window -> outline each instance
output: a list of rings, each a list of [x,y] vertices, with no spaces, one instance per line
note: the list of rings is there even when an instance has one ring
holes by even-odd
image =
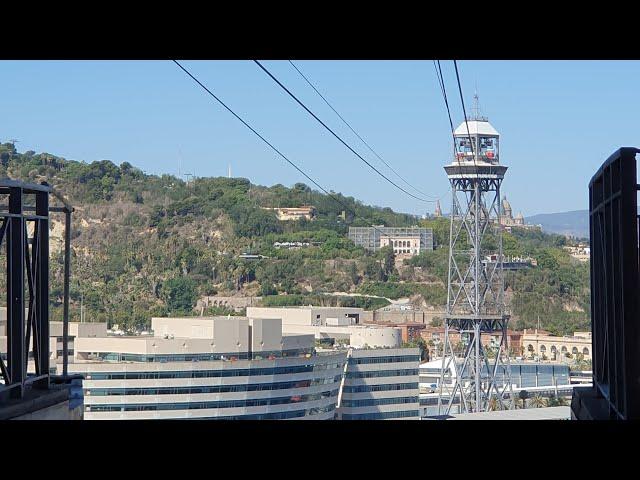
[[[388,370],[376,371],[354,372],[347,372],[347,378],[371,378],[380,377],[399,376],[403,376],[418,375],[418,369],[407,369],[403,370]]]
[[[153,403],[147,404],[92,405],[88,406],[92,412],[107,411],[147,411],[170,410],[188,410],[218,408],[237,408],[263,406],[278,405],[319,400],[324,398],[337,397],[338,388],[332,390],[308,395],[267,398],[202,402]]]
[[[398,397],[392,398],[372,399],[350,400],[343,400],[342,405],[345,407],[363,407],[385,405],[390,405],[412,403],[419,403],[419,396],[413,396],[411,397]]]
[[[357,393],[370,392],[385,391],[404,390],[419,389],[419,383],[399,383],[397,384],[367,385],[344,386],[343,391],[345,393]]]
[[[353,358],[354,357],[349,358],[349,364],[370,364],[383,363],[406,362],[419,362],[421,358],[417,355],[411,355],[409,356],[391,356],[375,357]]]
[[[413,418],[419,418],[419,410],[408,410],[410,411],[392,412],[375,413],[361,414],[344,414],[341,419],[348,420],[377,420],[390,419]]]

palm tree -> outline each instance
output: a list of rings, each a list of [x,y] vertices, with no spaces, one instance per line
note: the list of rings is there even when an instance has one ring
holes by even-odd
[[[544,407],[546,406],[546,402],[544,398],[537,394],[531,399],[530,404],[533,408],[539,408]]]
[[[547,404],[549,407],[562,406],[566,406],[567,404],[567,400],[563,397],[557,397],[553,394],[548,400]]]
[[[567,404],[567,402],[565,398],[563,397],[558,397],[556,403],[557,406],[566,406]]]

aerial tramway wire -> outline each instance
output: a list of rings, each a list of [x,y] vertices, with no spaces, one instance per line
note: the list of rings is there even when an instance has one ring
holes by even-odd
[[[385,180],[407,195],[419,201],[427,203],[432,203],[437,200],[428,200],[417,196],[409,192],[390,179],[369,162],[357,152],[346,142],[329,127],[314,113],[301,101],[265,67],[257,60],[253,61],[277,84],[303,108],[308,113],[349,150]]]
[[[423,192],[411,184],[374,150],[371,146],[347,121],[322,94],[316,87],[290,59],[289,62],[305,81],[317,94],[324,102],[340,119],[361,142],[385,165],[401,180],[408,186],[420,194],[426,197],[433,197],[435,196]]]
[[[275,152],[288,163],[323,192],[340,205],[355,218],[359,218],[368,222],[369,224],[369,220],[357,214],[356,211],[344,203],[333,194],[327,190],[299,167],[271,143],[248,123],[227,105],[187,69],[176,60],[172,60],[176,65],[196,83],[229,112],[246,127],[259,138]],[[371,226],[381,234],[385,234],[375,226]]]

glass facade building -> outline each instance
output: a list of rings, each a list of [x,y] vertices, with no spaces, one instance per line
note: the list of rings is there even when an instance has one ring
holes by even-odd
[[[76,363],[69,366],[70,373],[81,373],[84,378],[84,418],[88,420],[111,419],[282,419],[294,418],[329,419],[334,418],[346,352],[337,353],[282,357],[270,360],[176,360],[164,362],[142,361],[138,362],[104,361],[93,363]]]
[[[349,420],[419,419],[419,395],[418,370],[420,359],[420,353],[418,348],[392,349],[377,348],[379,349],[353,349],[348,360],[340,404],[337,419]]]

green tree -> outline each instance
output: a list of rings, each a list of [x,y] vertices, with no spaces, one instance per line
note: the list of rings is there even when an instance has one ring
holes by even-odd
[[[161,290],[161,294],[170,312],[174,314],[188,314],[192,312],[195,302],[197,298],[196,285],[195,281],[188,277],[176,277],[168,280],[164,283]]]

